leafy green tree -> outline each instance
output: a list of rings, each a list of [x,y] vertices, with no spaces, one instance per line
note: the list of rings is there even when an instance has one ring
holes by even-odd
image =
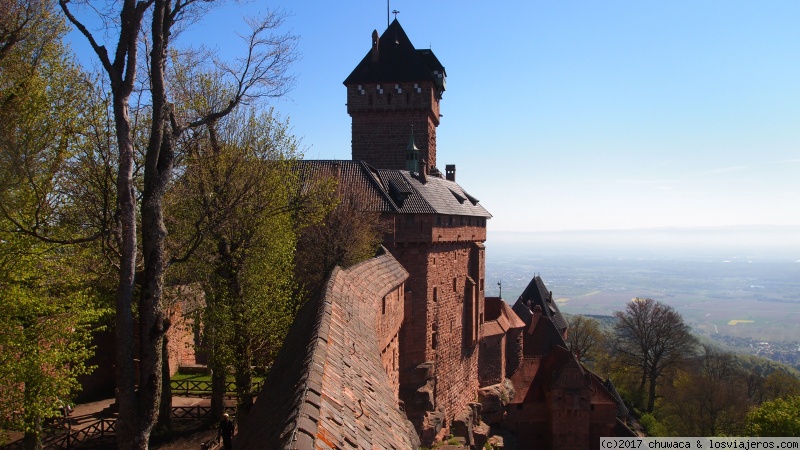
[[[697,344],[696,338],[691,334],[690,329],[684,322],[682,316],[670,306],[649,298],[638,298],[628,303],[625,311],[613,313],[617,320],[615,327],[615,339],[613,343],[614,352],[620,363],[637,369],[639,374],[639,390],[641,397],[646,399],[645,412],[653,412],[660,378],[666,371],[675,369],[682,360],[694,354]]]
[[[116,197],[119,231],[119,258],[115,326],[117,403],[120,416],[116,428],[119,447],[123,449],[147,449],[150,434],[158,415],[162,385],[163,338],[168,325],[162,305],[165,272],[169,262],[165,250],[167,232],[164,213],[164,198],[172,183],[177,143],[187,131],[211,124],[233,111],[238,105],[258,98],[282,95],[293,83],[287,71],[295,56],[295,36],[273,32],[282,22],[283,14],[271,13],[251,22],[252,33],[245,37],[247,55],[235,64],[220,64],[219,71],[233,87],[231,95],[222,102],[213,105],[208,114],[189,116],[178,114],[169,92],[169,56],[173,38],[181,27],[181,20],[189,20],[207,12],[214,2],[155,0],[126,0],[104,4],[88,2],[72,3],[68,0],[58,0],[61,9],[68,19],[88,41],[108,79],[117,153]],[[136,155],[134,124],[130,112],[140,67],[146,68],[146,85],[150,90],[140,98],[148,100],[146,144],[143,150],[143,171],[141,192],[137,190],[134,178]],[[110,28],[94,34],[77,15],[91,11],[99,13]],[[112,52],[98,39],[101,35],[116,40]],[[147,34],[147,51],[140,57],[140,37]],[[139,236],[141,236],[142,273],[137,273],[139,254]],[[134,356],[138,349],[138,380]],[[134,296],[138,287],[139,297],[134,307]]]
[[[237,416],[243,421],[252,405],[252,367],[268,365],[278,350],[299,306],[293,272],[297,229],[309,220],[307,203],[316,196],[299,188],[298,172],[293,168],[299,155],[296,141],[289,131],[288,124],[276,118],[271,111],[264,113],[241,110],[209,125],[190,142],[171,199],[171,216],[176,222],[176,248],[187,249],[176,253],[192,252],[193,257],[186,268],[192,273],[184,281],[201,283],[205,291],[207,307],[203,320],[204,339],[210,351],[216,399],[221,399],[228,367],[234,367],[239,402]]]
[[[607,338],[603,332],[599,321],[590,317],[579,315],[574,315],[569,317],[568,337],[567,339],[570,351],[575,355],[582,364],[593,364],[604,350],[606,344]]]
[[[85,362],[91,354],[91,328],[102,312],[95,304],[97,295],[84,268],[91,252],[84,244],[97,240],[101,232],[84,222],[72,220],[79,216],[69,194],[72,163],[85,144],[84,136],[93,117],[93,91],[86,76],[76,66],[61,41],[66,30],[62,19],[52,15],[49,2],[23,1],[14,3],[3,2],[0,20],[0,206],[0,415],[5,426],[25,429],[25,448],[40,448],[42,421],[57,414],[59,402],[68,400],[78,388],[77,376],[90,372]]]
[[[784,398],[794,396],[800,396],[800,379],[782,370],[776,370],[765,378],[764,383],[764,387],[765,393],[768,399],[773,399]]]
[[[642,415],[639,419],[640,424],[644,427],[646,431],[648,436],[658,437],[670,435],[670,431],[663,423],[658,421],[652,414],[647,413]]]
[[[704,345],[704,354],[695,359],[688,360],[684,368],[678,372],[671,385],[664,389],[664,400],[661,408],[671,429],[681,436],[726,436],[742,434],[746,415],[751,406],[747,388],[747,374],[740,368],[732,354],[720,352]]]
[[[0,394],[0,417],[5,417],[4,426],[25,430],[25,448],[41,448],[42,421],[59,414],[59,409],[80,387],[76,377],[92,371],[85,363],[92,354],[91,345],[93,326],[98,320],[101,312],[93,303],[90,293],[81,289],[80,274],[75,274],[69,266],[75,256],[65,249],[51,248],[28,237],[18,235],[5,236],[2,241],[2,254],[16,254],[14,264],[4,264],[0,279]]]
[[[747,434],[751,436],[770,437],[796,437],[800,436],[800,396],[794,396],[783,399],[779,398],[771,401],[766,402],[747,415]]]

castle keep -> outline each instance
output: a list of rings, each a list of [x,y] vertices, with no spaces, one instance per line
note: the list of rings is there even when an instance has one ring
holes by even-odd
[[[415,49],[396,19],[380,37],[373,31],[370,50],[344,82],[347,89],[347,111],[352,119],[352,161],[302,161],[303,177],[335,176],[342,195],[356,195],[364,209],[379,213],[386,225],[381,255],[345,270],[337,268],[318,297],[303,306],[272,368],[247,423],[243,424],[234,444],[240,448],[307,449],[354,448],[417,448],[454,434],[466,448],[482,448],[492,434],[504,434],[520,448],[599,449],[599,437],[631,435],[624,422],[627,412],[612,385],[586,370],[566,348],[567,324],[541,279],[537,276],[512,308],[501,298],[485,296],[485,246],[488,211],[455,180],[455,165],[447,165],[444,175],[436,165],[436,132],[447,73],[432,51]]]

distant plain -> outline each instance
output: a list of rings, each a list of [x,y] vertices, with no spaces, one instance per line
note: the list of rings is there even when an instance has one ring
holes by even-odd
[[[501,282],[503,299],[513,304],[535,274],[540,274],[564,313],[606,315],[623,310],[633,297],[650,297],[673,306],[696,331],[705,334],[718,334],[768,341],[800,342],[800,229],[793,227],[752,227],[747,229],[695,230],[642,230],[621,232],[491,233],[487,241],[486,296],[498,295]]]

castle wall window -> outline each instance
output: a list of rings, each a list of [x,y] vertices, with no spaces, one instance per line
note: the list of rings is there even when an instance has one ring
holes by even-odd
[[[457,277],[454,277],[453,280],[453,292],[456,292],[457,290]]]
[[[385,314],[386,312],[386,297],[385,295],[382,299],[382,314]]]
[[[438,300],[438,288],[436,287],[433,288],[432,297],[434,302],[437,302]]]

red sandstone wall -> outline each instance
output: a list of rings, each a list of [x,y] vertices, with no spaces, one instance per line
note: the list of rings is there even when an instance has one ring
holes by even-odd
[[[508,331],[508,335],[506,339],[506,377],[510,378],[512,374],[516,372],[522,363],[523,355],[523,335],[525,328],[519,329],[512,329]]]
[[[493,336],[487,336],[481,339],[479,354],[479,382],[482,387],[493,385],[502,382],[505,374],[505,363],[506,357],[505,353],[506,345],[505,340],[506,334],[498,334]]]
[[[347,87],[348,114],[352,116],[352,159],[363,160],[378,168],[406,170],[405,155],[412,124],[414,128],[415,142],[420,151],[420,159],[426,159],[430,168],[436,165],[436,128],[439,123],[439,101],[435,98],[434,83],[418,83],[422,92],[418,92],[413,83],[381,84],[383,93],[379,92],[377,84],[372,84],[357,85]]]
[[[477,338],[480,332],[484,296],[482,280],[485,262],[482,244],[470,241],[435,244],[399,243],[389,248],[393,255],[409,272],[410,276],[406,286],[412,292],[406,296],[406,321],[401,331],[400,350],[401,385],[405,384],[403,372],[407,373],[422,362],[430,361],[436,363],[436,386],[435,399],[436,405],[445,407],[448,423],[458,413],[467,408],[469,403],[475,401],[479,384]],[[458,234],[460,230],[450,229],[454,233]]]
[[[197,364],[195,349],[194,319],[186,316],[181,305],[175,305],[168,312],[171,323],[170,327],[167,331],[169,362],[170,374],[175,374],[181,366],[188,366]]]
[[[392,229],[385,237],[384,242],[409,243],[413,242],[424,243],[471,242],[484,242],[486,238],[486,219],[477,217],[457,216],[425,214],[403,214],[395,216],[395,220],[386,223],[393,223]]]
[[[381,350],[381,360],[392,385],[396,398],[399,391],[399,332],[404,316],[404,284],[400,284],[380,299],[380,304],[375,306],[375,329],[378,340],[378,345]]]

